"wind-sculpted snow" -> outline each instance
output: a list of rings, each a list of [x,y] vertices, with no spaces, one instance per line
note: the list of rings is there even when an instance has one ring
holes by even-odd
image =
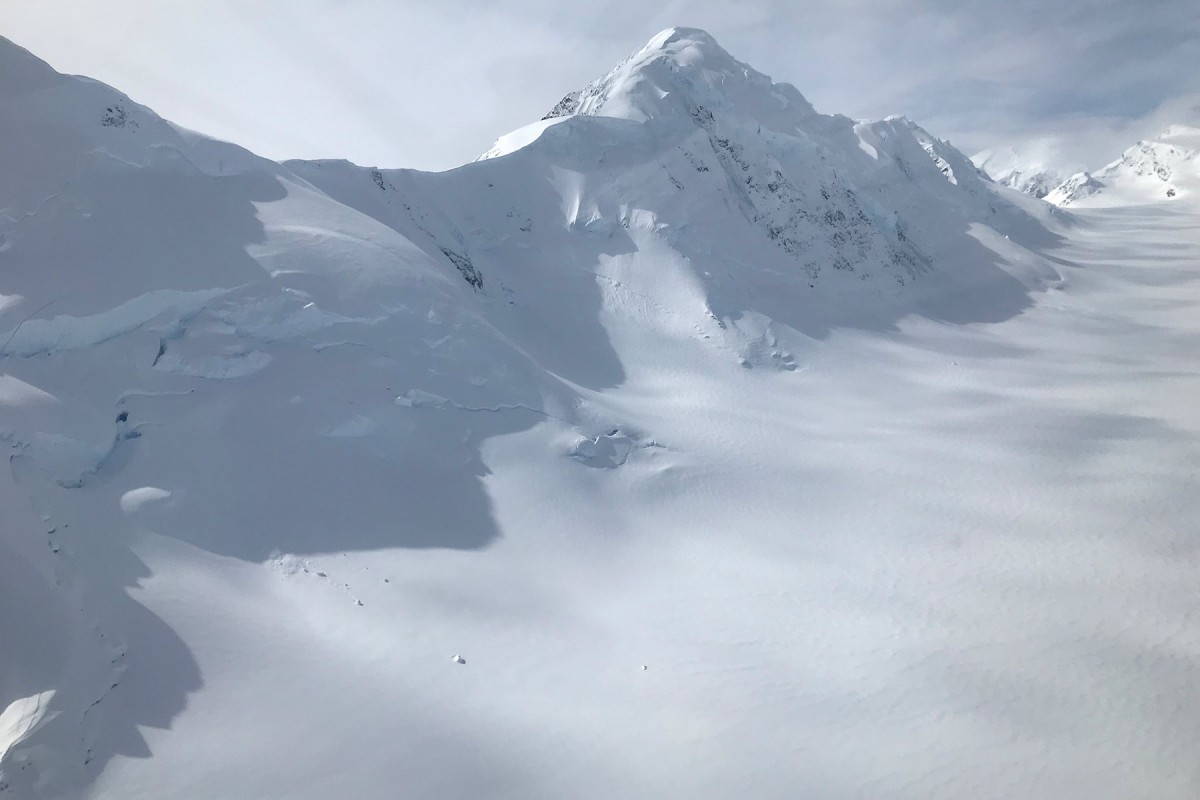
[[[481,441],[537,423],[539,415],[503,412],[470,423],[403,412],[391,400],[409,382],[481,406],[498,403],[541,410],[545,388],[529,358],[493,330],[471,302],[470,267],[448,261],[429,241],[422,249],[399,233],[335,201],[278,165],[172,127],[119,93],[86,79],[63,77],[5,42],[0,73],[0,203],[1,359],[5,374],[0,439],[10,451],[12,502],[44,508],[53,536],[6,507],[1,544],[36,542],[51,579],[0,584],[0,608],[62,607],[63,619],[32,624],[66,636],[64,646],[38,663],[15,623],[5,626],[0,650],[17,662],[0,675],[0,713],[6,713],[0,784],[21,797],[78,797],[112,758],[148,755],[141,728],[165,729],[200,682],[186,649],[174,646],[168,629],[123,593],[141,572],[129,537],[154,530],[202,550],[259,563],[277,549],[311,553],[394,546],[480,548],[498,535],[482,483]],[[131,686],[84,658],[91,642],[92,631],[137,662]],[[122,508],[131,481],[172,492],[170,501]],[[73,585],[89,601],[81,611],[65,593]],[[370,437],[329,436],[355,427],[371,429]],[[34,685],[6,676],[40,673]],[[454,253],[462,250],[450,237],[439,244]]]
[[[116,90],[61,74],[0,39],[0,445],[9,451],[0,492],[0,798],[636,797],[987,798],[1190,798],[1200,786],[1195,592],[1197,331],[1194,206],[1183,204],[1073,214],[995,185],[955,148],[901,116],[871,123],[818,114],[799,92],[730,57],[703,31],[673,28],[469,165],[438,174],[329,161],[275,163],[175,127]]]

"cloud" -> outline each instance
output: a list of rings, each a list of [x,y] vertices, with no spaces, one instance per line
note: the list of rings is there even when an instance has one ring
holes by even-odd
[[[676,0],[650,5],[641,0],[571,3],[560,0],[445,0],[437,4],[400,0],[160,0],[115,0],[101,5],[80,0],[10,0],[0,7],[0,30],[61,69],[89,74],[117,86],[179,123],[232,139],[270,157],[346,157],[368,164],[446,168],[471,159],[497,136],[538,117],[563,94],[601,74],[663,27],[680,24],[707,28],[737,57],[799,88],[820,110],[868,118],[903,112],[968,151],[1001,144],[1055,141],[1078,162],[1097,167],[1173,113],[1198,115],[1191,98],[1200,92],[1200,18],[1193,0],[1007,0],[841,0],[837,2]]]

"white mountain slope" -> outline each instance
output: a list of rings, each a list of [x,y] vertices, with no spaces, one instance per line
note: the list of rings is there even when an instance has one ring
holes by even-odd
[[[1071,174],[1044,159],[1009,146],[986,149],[972,156],[971,161],[996,182],[1041,199],[1062,183]]]
[[[994,193],[968,160],[903,117],[868,124],[816,114],[794,87],[777,83],[728,56],[705,32],[675,28],[658,36],[605,77],[559,103],[547,119],[501,139],[479,162],[445,174],[362,169],[344,162],[287,163],[289,168],[332,196],[398,230],[416,242],[437,241],[437,249],[458,249],[481,272],[485,290],[517,291],[514,265],[529,261],[528,252],[588,251],[636,261],[643,242],[650,240],[684,258],[698,325],[710,317],[755,310],[811,334],[822,335],[832,324],[886,325],[915,309],[946,318],[1006,317],[1027,303],[1027,287],[1054,275],[1031,267],[1014,278],[996,265],[998,249],[1012,262],[1028,263],[1024,251],[999,240],[998,232],[1030,245],[1044,242],[1046,210]],[[559,279],[561,254],[547,260],[552,276],[537,276],[537,282]],[[986,247],[970,230],[988,227]],[[964,304],[953,292],[970,291],[974,299]]]
[[[816,114],[797,92],[737,63],[700,30],[671,29],[533,127],[508,135],[482,160],[442,174],[366,169],[343,162],[272,162],[172,126],[103,84],[64,76],[0,39],[0,437],[10,450],[0,498],[0,798],[667,797],[795,796],[1189,798],[1199,787],[1197,579],[1197,277],[1186,259],[1198,240],[1194,205],[1071,215],[988,183],[962,155],[902,118],[867,124]]]
[[[1126,150],[1121,157],[1095,173],[1080,172],[1065,180],[1045,197],[1047,201],[1059,206],[1106,207],[1169,201],[1200,191],[1200,129],[1183,125],[1173,125],[1159,137],[1150,141],[1142,141]]]

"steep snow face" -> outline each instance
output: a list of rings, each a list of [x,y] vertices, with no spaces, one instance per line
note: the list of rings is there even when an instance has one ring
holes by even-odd
[[[699,106],[713,112],[748,118],[777,132],[793,134],[816,115],[812,106],[793,86],[775,83],[767,76],[732,57],[705,31],[687,28],[671,28],[660,33],[606,75],[579,91],[566,96],[547,114],[547,118],[577,115],[606,116],[642,122],[672,117],[692,118]]]
[[[367,219],[326,199],[277,165],[240,148],[181,130],[114,90],[89,79],[60,75],[9,42],[0,47],[0,121],[6,136],[0,151],[0,249],[6,262],[6,293],[15,298],[4,307],[11,320],[46,304],[49,320],[35,319],[12,331],[6,352],[24,355],[85,346],[130,329],[170,306],[186,313],[235,288],[287,298],[299,308],[310,300],[339,313],[378,311],[412,280],[438,275],[411,244],[377,225],[370,232],[349,230]],[[296,263],[281,271],[272,261],[275,254],[301,242],[333,239],[361,252],[352,264]],[[42,254],[53,254],[49,266],[35,261]]]
[[[1125,151],[1120,158],[1095,173],[1079,173],[1066,180],[1046,197],[1047,201],[1060,206],[1076,205],[1101,207],[1169,201],[1185,197],[1200,190],[1200,128],[1175,124],[1154,140],[1139,142]]]
[[[805,304],[803,288],[819,291],[821,310],[803,312],[810,321],[833,312],[842,298],[854,296],[855,316],[887,297],[899,309],[934,287],[943,296],[948,283],[994,284],[995,296],[1014,300],[1021,290],[985,256],[960,257],[975,245],[967,229],[976,224],[1028,243],[1039,238],[1046,211],[1003,197],[963,154],[903,117],[868,123],[818,114],[794,87],[777,83],[728,55],[705,33],[689,29],[669,29],[597,81],[563,99],[545,119],[500,139],[482,158],[486,161],[509,155],[557,175],[574,174],[567,206],[587,209],[591,226],[628,226],[631,210],[654,220],[662,237],[696,266],[714,306],[727,307],[728,292],[718,275],[741,278],[767,270],[794,279],[792,306]],[[732,226],[740,232],[735,236],[713,235]],[[777,298],[782,287],[774,284],[765,293]],[[728,264],[756,264],[730,273]]]

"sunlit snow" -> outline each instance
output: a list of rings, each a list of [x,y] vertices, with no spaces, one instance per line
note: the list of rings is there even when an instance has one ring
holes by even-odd
[[[277,163],[176,127],[104,84],[63,75],[0,39],[0,441],[9,453],[0,477],[0,791],[3,800],[250,798],[786,798],[1190,800],[1200,794],[1200,213],[1193,157],[1153,150],[1101,174],[1109,200],[1054,206],[995,183],[955,149],[902,116],[871,122],[818,114],[798,92],[735,60],[702,31],[670,28],[596,82],[548,106],[548,120],[501,139],[481,160],[444,173],[362,167],[343,161]],[[1170,199],[1151,162],[1171,168]]]

